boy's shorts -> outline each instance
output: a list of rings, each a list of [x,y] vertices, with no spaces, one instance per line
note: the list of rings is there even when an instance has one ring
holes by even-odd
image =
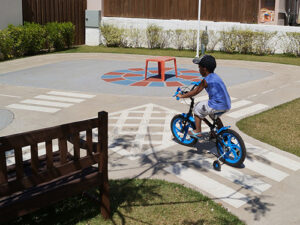
[[[211,115],[218,112],[225,112],[228,110],[216,110],[208,106],[208,101],[201,101],[197,103],[196,104],[194,108],[194,114],[203,119],[204,118],[208,115]]]

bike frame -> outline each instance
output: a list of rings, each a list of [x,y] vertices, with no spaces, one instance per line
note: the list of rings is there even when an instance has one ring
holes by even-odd
[[[220,118],[218,117],[217,119],[213,118],[213,123],[212,123],[208,120],[206,118],[202,119],[209,127],[211,132],[211,136],[214,138],[218,138],[217,134],[224,130],[228,129],[230,127],[224,127],[224,126]],[[196,128],[195,121],[193,114],[194,102],[194,98],[192,97],[190,97],[191,101],[190,107],[188,113],[182,113],[182,114],[186,119],[190,121],[194,129]],[[186,125],[184,122],[182,129],[183,130],[184,130]],[[194,85],[191,90],[192,90],[198,85]],[[216,127],[216,133],[214,130]]]

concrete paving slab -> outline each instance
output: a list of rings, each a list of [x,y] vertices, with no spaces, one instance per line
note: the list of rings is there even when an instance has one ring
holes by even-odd
[[[0,131],[0,136],[96,117],[98,111],[105,110],[109,112],[109,177],[112,179],[128,177],[147,178],[158,178],[183,184],[202,192],[221,204],[248,224],[300,224],[299,207],[300,158],[254,139],[239,131],[235,123],[242,118],[261,111],[300,97],[300,68],[295,66],[255,62],[217,60],[219,72],[227,84],[234,108],[222,117],[224,122],[240,133],[249,149],[244,169],[237,169],[223,165],[224,171],[217,173],[211,170],[211,161],[216,158],[209,152],[215,151],[215,144],[206,142],[198,143],[196,147],[192,148],[179,145],[173,141],[169,128],[170,120],[174,114],[187,111],[188,106],[171,97],[175,88],[148,87],[139,89],[107,83],[101,79],[101,72],[114,71],[117,64],[118,68],[143,67],[145,60],[148,56],[142,56],[115,54],[57,54],[38,56],[0,63],[0,109],[9,110],[13,113],[14,119],[11,123]],[[45,112],[7,107],[14,104],[52,108],[59,108],[56,112]],[[195,69],[190,59],[178,58],[176,63],[190,69]],[[187,171],[195,177],[201,177],[201,183],[190,182],[186,175]],[[207,186],[216,190],[223,185],[228,193],[208,190]],[[250,114],[246,107],[253,107],[257,109]],[[176,174],[167,169],[176,166]],[[49,95],[63,98],[49,100]],[[264,105],[268,107],[259,110],[256,105]],[[36,98],[38,96],[47,96],[48,100]],[[244,114],[237,114],[238,110],[245,110]],[[66,102],[67,97],[76,102]],[[230,116],[230,112],[240,116]],[[206,98],[203,93],[199,98]],[[236,200],[233,196],[240,198]]]

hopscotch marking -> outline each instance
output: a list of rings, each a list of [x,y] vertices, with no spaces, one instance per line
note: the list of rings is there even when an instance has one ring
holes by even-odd
[[[238,192],[231,188],[206,176],[195,170],[184,166],[179,163],[176,164],[163,169],[168,172],[185,181],[204,191],[217,198],[227,203],[236,208],[240,207],[247,203],[249,200],[247,196]]]
[[[264,109],[268,108],[268,106],[263,104],[258,104],[245,108],[241,109],[237,111],[235,111],[231,113],[226,114],[226,116],[228,116],[234,118],[239,118],[253,113]]]
[[[61,110],[61,108],[66,108],[74,105],[74,103],[80,103],[88,99],[95,97],[95,95],[91,95],[79,93],[65,92],[53,91],[47,92],[48,95],[39,95],[34,97],[34,99],[26,99],[22,101],[21,100],[19,104],[11,104],[5,107],[24,110],[43,112],[49,113],[53,113],[57,112]],[[68,97],[63,97],[66,96]]]

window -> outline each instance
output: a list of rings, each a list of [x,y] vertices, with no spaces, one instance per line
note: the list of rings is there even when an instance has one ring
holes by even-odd
[[[265,8],[271,10],[275,10],[275,0],[261,0],[261,8]]]

